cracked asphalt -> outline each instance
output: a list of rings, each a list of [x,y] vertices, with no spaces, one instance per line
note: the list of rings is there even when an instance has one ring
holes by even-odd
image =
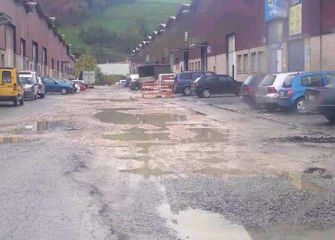
[[[0,239],[87,240],[95,239],[144,240],[177,240],[181,239],[200,240],[306,240],[313,239],[335,240],[335,154],[334,141],[335,127],[329,124],[319,115],[300,115],[278,112],[270,113],[259,110],[255,111],[240,103],[237,97],[226,95],[205,99],[178,96],[173,99],[142,99],[139,93],[105,87],[99,87],[80,94],[64,96],[52,95],[34,102],[26,102],[25,106],[16,108],[4,104],[0,105]]]

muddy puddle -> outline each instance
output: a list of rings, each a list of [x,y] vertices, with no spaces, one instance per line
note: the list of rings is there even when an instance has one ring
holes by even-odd
[[[93,98],[95,99],[91,98],[93,99],[87,99],[84,101],[95,102],[107,101],[114,102],[118,102],[122,103],[125,102],[129,102],[132,100],[128,99],[110,99],[106,98],[108,99],[104,98]]]
[[[238,169],[224,168],[210,167],[206,167],[195,171],[194,173],[198,173],[198,174],[211,176],[218,177],[227,175],[234,176],[244,176],[248,175],[255,174],[255,172],[246,170]]]
[[[119,172],[124,173],[128,173],[142,176],[143,177],[146,179],[148,179],[151,177],[159,177],[165,175],[171,174],[173,173],[169,171],[165,171],[157,167],[150,167],[148,159],[147,161],[145,161],[142,167],[130,169],[125,169],[119,170]]]
[[[17,133],[39,132],[41,132],[53,130],[58,130],[71,131],[78,130],[78,129],[74,127],[71,123],[62,121],[39,121],[35,122],[32,122],[24,125],[20,125],[15,131]]]
[[[110,123],[122,125],[127,125],[148,124],[157,127],[161,128],[165,128],[168,123],[180,121],[184,121],[187,119],[186,116],[182,115],[163,113],[142,114],[132,113],[124,113],[117,109],[106,109],[101,112],[93,115],[102,122],[106,123]]]
[[[227,142],[228,140],[227,136],[219,132],[220,131],[212,128],[193,128],[191,129],[187,129],[189,130],[193,133],[196,135],[192,138],[186,139],[182,142],[187,143],[214,143]]]
[[[221,215],[209,212],[199,209],[194,209],[190,208],[176,213],[172,213],[170,206],[166,204],[162,204],[158,209],[160,216],[166,219],[167,226],[176,231],[179,239],[202,240],[251,240],[248,233],[244,227],[230,222],[226,220]]]
[[[147,132],[149,131],[141,128],[136,128],[136,127],[125,131],[125,133],[119,134],[108,135],[104,135],[103,138],[110,140],[127,141],[156,141],[169,140],[169,135],[168,133],[160,132]]]

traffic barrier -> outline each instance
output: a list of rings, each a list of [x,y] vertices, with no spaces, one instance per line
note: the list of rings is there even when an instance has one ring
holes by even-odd
[[[174,97],[173,88],[173,84],[167,83],[161,83],[157,82],[159,83],[143,83],[142,86],[142,97],[145,98],[160,98],[158,97],[165,98],[172,98]]]

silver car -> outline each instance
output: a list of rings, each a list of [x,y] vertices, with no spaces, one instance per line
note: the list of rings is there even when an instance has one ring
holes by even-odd
[[[264,77],[260,84],[258,89],[256,93],[256,100],[257,104],[264,107],[269,110],[273,110],[277,108],[278,107],[278,103],[279,91],[283,86],[284,83],[287,78],[293,77],[297,74],[299,73],[295,72],[288,72],[290,73],[285,73],[269,74]]]

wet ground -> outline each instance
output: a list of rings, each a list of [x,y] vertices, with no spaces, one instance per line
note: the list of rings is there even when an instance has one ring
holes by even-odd
[[[230,96],[220,96],[210,99],[185,98],[144,100],[136,93],[108,88],[98,88],[84,93],[71,96],[49,96],[44,100],[28,103],[23,108],[0,106],[0,153],[0,204],[1,208],[0,239],[92,239],[149,240],[160,239],[223,240],[266,240],[335,239],[335,207],[334,126],[327,124],[321,116],[303,116],[253,111],[240,104],[238,98]]]

